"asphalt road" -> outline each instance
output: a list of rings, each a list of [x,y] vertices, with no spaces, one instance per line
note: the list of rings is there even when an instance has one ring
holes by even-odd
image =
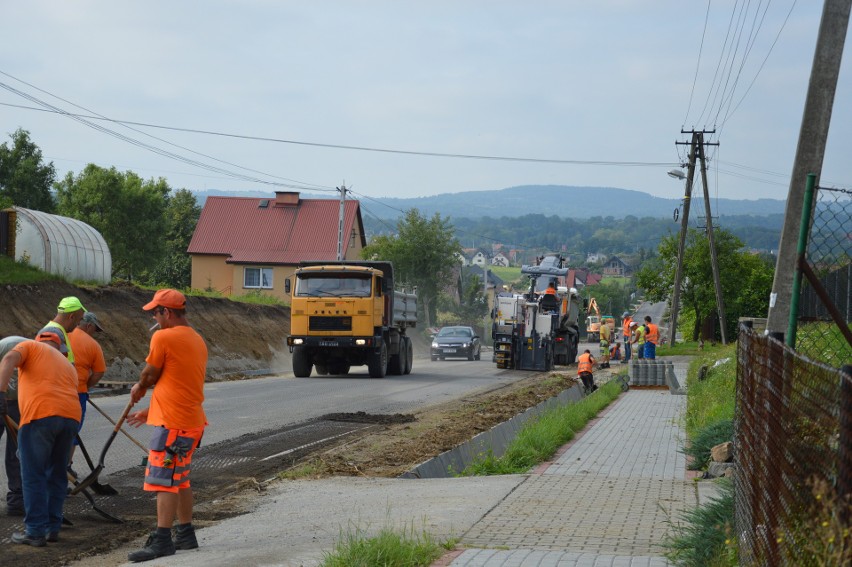
[[[207,446],[266,431],[270,433],[332,413],[355,413],[384,414],[409,413],[431,405],[494,389],[526,377],[529,373],[500,370],[492,363],[490,351],[483,351],[483,361],[449,360],[433,362],[419,357],[410,375],[371,379],[365,367],[355,367],[348,377],[327,377],[295,378],[289,373],[238,381],[208,383],[205,388],[205,409],[209,424],[202,444]],[[120,432],[105,456],[105,468],[100,478],[102,482],[109,482],[109,476],[138,466],[146,453]],[[114,427],[90,405],[87,411],[82,438],[93,460],[97,463],[101,450]],[[116,420],[130,399],[128,394],[92,398],[99,407]],[[148,436],[147,425],[138,429],[124,428],[143,445],[147,446]],[[83,476],[89,471],[78,450],[73,467]],[[6,476],[4,467],[0,466],[0,494],[5,495]],[[137,405],[140,409],[146,406],[151,393]]]

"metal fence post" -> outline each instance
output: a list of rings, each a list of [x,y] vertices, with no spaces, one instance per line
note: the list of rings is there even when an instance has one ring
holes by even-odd
[[[791,348],[795,349],[796,336],[802,275],[802,265],[805,260],[805,256],[810,228],[816,174],[810,172],[807,177],[797,249],[797,257],[792,288],[790,313],[789,314],[786,344]]]

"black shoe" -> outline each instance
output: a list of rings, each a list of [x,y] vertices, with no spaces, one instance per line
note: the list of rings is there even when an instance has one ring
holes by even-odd
[[[25,515],[25,512],[23,508],[7,508],[6,512],[7,516],[21,516],[21,517]]]
[[[178,550],[186,550],[195,549],[199,547],[193,525],[189,524],[187,525],[180,525],[176,526],[175,533],[174,547]]]
[[[51,532],[45,537],[46,541],[51,543],[55,543],[59,541],[59,532]]]
[[[16,532],[11,535],[11,541],[16,544],[22,544],[37,547],[44,547],[46,544],[46,540],[44,536],[34,536],[24,533]]]
[[[139,562],[146,561],[165,556],[174,555],[176,551],[174,543],[170,535],[166,536],[160,536],[157,532],[153,532],[149,537],[143,549],[128,554],[128,559],[133,562]]]

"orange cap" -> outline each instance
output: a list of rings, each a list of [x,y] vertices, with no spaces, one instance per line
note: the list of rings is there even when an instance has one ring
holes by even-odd
[[[51,332],[40,332],[37,336],[35,340],[38,342],[54,342],[59,349],[63,343],[62,342],[58,334]]]
[[[152,310],[159,306],[171,309],[185,309],[186,299],[182,293],[174,289],[161,289],[155,293],[152,301],[143,306],[143,310],[147,311]]]

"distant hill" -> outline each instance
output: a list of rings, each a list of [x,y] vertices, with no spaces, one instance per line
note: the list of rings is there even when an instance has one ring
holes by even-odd
[[[362,207],[373,216],[383,219],[397,219],[401,211],[414,207],[427,217],[437,213],[454,218],[515,217],[531,214],[543,214],[568,218],[614,217],[623,218],[627,216],[665,218],[670,217],[674,209],[680,205],[680,199],[664,199],[639,191],[607,187],[585,187],[554,185],[527,185],[497,190],[460,192],[413,198],[373,198],[368,201],[362,200]],[[773,199],[741,200],[714,198],[712,204],[714,215],[745,215],[764,216],[784,213],[786,201]],[[269,197],[273,192],[231,192],[209,190],[195,192],[200,206],[209,196],[222,195],[252,197]],[[690,216],[703,216],[704,210],[699,192],[694,198]],[[304,193],[304,198],[336,198],[332,195]]]

